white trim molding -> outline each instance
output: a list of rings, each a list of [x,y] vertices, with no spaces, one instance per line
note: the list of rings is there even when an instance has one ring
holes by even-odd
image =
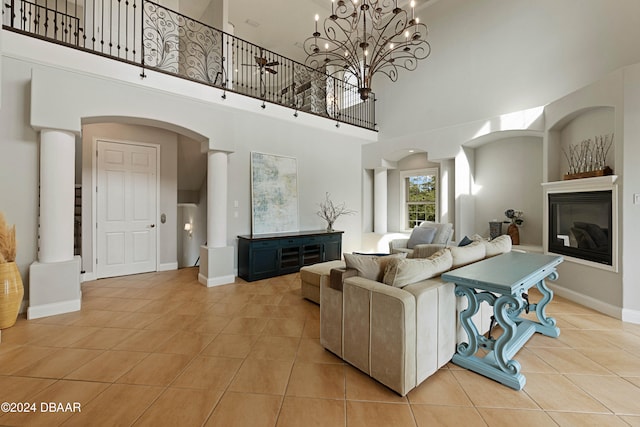
[[[207,287],[213,287],[227,284],[231,284],[235,282],[235,276],[233,275],[222,276],[218,277],[214,277],[208,278],[201,273],[199,273],[198,278],[199,282]]]
[[[177,270],[178,268],[178,263],[176,260],[175,262],[161,263],[160,263],[158,267],[158,271],[168,271]]]
[[[73,312],[81,310],[81,299],[52,303],[35,306],[30,306],[27,311],[27,316],[28,320]]]
[[[589,308],[590,308],[614,318],[628,321],[623,318],[623,310],[619,307],[609,304],[575,291],[553,284],[547,282],[547,286],[557,295],[565,298]],[[640,324],[640,317],[638,317],[639,322]]]

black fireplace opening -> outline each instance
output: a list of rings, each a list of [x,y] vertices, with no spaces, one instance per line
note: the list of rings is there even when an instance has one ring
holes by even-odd
[[[604,264],[612,266],[612,190],[565,193],[549,193],[549,222],[548,251],[554,253]]]

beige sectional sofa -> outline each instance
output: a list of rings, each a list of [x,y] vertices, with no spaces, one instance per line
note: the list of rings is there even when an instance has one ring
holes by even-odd
[[[458,321],[460,312],[466,308],[466,298],[455,296],[455,285],[441,280],[440,275],[445,271],[512,250],[509,236],[502,236],[491,241],[477,241],[467,246],[447,248],[426,259],[407,259],[397,255],[384,257],[345,255],[346,268],[331,269],[330,279],[320,282],[320,299],[321,343],[326,349],[403,396],[451,360],[457,344],[466,340],[466,335]],[[492,308],[483,303],[474,321],[480,333],[485,333],[489,327]],[[367,270],[367,263],[375,265],[376,260],[385,266]]]

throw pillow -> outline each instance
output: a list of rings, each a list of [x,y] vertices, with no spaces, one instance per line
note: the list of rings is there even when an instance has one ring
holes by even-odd
[[[473,242],[468,236],[464,236],[464,238],[459,242],[458,246],[460,247],[465,246]]]
[[[486,253],[486,249],[483,243],[479,241],[477,241],[463,247],[452,247],[448,249],[450,249],[453,260],[452,268],[457,268],[480,260],[484,259]]]
[[[486,251],[486,258],[492,257],[503,253],[510,252],[512,248],[512,241],[509,235],[502,235],[497,237],[490,241],[483,241]]]
[[[608,238],[606,232],[602,228],[595,224],[588,224],[586,230],[598,248],[603,248],[608,247]]]
[[[388,264],[384,274],[383,282],[390,286],[402,288],[407,285],[438,276],[451,268],[453,259],[450,250],[443,250],[439,255],[424,259],[403,259],[391,260]]]
[[[436,229],[431,227],[415,227],[412,232],[410,237],[407,243],[407,248],[412,249],[419,244],[429,244],[432,242],[436,232]]]
[[[382,281],[387,264],[391,259],[404,258],[406,257],[406,253],[400,253],[383,256],[367,255],[359,255],[344,253],[346,268],[350,269],[354,269],[358,271],[358,276],[381,282]]]

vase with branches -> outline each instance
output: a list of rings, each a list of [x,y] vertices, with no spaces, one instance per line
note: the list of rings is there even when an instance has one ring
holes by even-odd
[[[327,222],[327,231],[333,231],[333,225],[338,218],[343,215],[351,215],[357,212],[346,208],[346,204],[344,202],[340,204],[334,204],[330,198],[330,194],[327,192],[325,196],[325,200],[319,204],[320,209],[317,213],[318,216],[323,219]]]

